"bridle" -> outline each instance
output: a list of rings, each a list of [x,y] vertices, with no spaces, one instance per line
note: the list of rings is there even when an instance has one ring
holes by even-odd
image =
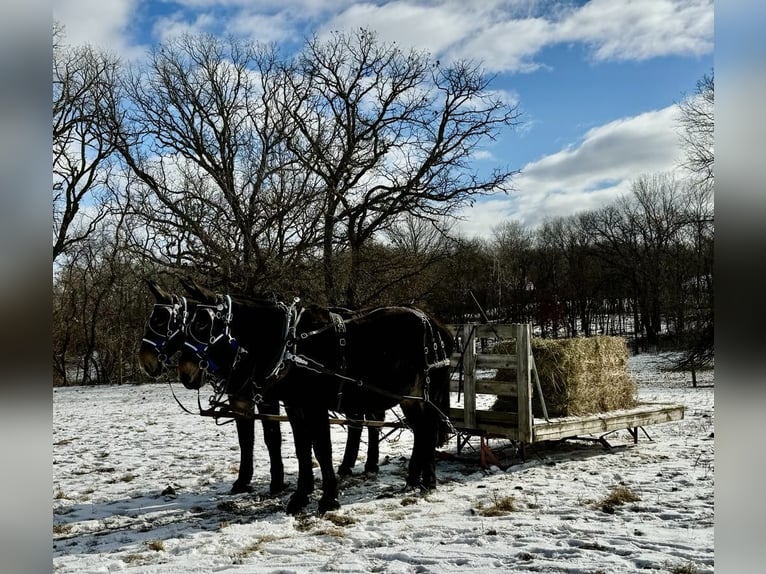
[[[193,315],[186,328],[186,339],[183,345],[192,350],[198,361],[198,365],[201,370],[216,373],[220,367],[210,359],[209,352],[210,347],[217,344],[223,339],[235,350],[235,365],[241,355],[246,352],[231,335],[232,309],[232,300],[230,295],[219,296],[219,301],[215,304],[198,304]],[[220,333],[215,334],[214,330],[217,323],[222,325]]]
[[[184,335],[188,314],[188,307],[186,298],[173,295],[173,304],[164,304],[158,303],[153,306],[152,313],[147,321],[144,336],[141,341],[153,348],[157,355],[157,359],[164,369],[167,365],[168,357],[167,349],[171,342],[178,337]],[[156,319],[162,317],[160,321]]]
[[[238,363],[250,352],[231,335],[231,326],[233,315],[233,305],[231,295],[217,295],[218,301],[214,304],[198,305],[193,316],[186,329],[186,340],[184,345],[191,350],[198,360],[198,366],[201,370],[215,374],[221,367],[211,357],[210,349],[224,343],[232,348],[234,356],[230,369],[233,372]],[[271,379],[279,376],[284,369],[286,360],[291,356],[290,349],[294,344],[296,326],[299,319],[299,313],[297,306],[300,298],[296,298],[289,304],[279,301],[273,303],[274,307],[281,310],[284,317],[283,330],[280,334],[282,343],[273,365],[269,366],[268,372],[263,375],[263,379]],[[252,378],[248,377],[245,383],[251,382]]]

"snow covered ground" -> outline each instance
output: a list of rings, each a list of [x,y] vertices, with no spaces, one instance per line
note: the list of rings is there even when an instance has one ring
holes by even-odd
[[[185,414],[173,400],[168,384],[56,388],[53,392],[53,571],[59,573],[147,573],[225,572],[250,573],[367,572],[398,573],[501,572],[604,573],[648,571],[687,574],[714,572],[714,372],[701,372],[698,389],[691,388],[688,375],[658,370],[657,356],[643,355],[629,359],[641,401],[679,403],[686,406],[685,420],[647,427],[636,446],[626,430],[609,435],[611,451],[589,441],[535,445],[527,450],[527,461],[521,461],[509,441],[493,440],[489,443],[507,469],[479,467],[476,438],[456,458],[437,462],[438,490],[424,495],[402,490],[412,434],[398,429],[381,444],[381,471],[375,480],[358,474],[342,482],[341,510],[320,517],[315,514],[316,504],[295,518],[282,511],[291,490],[277,497],[268,497],[268,461],[257,425],[254,494],[227,495],[236,474],[239,455],[234,425],[216,425],[212,419]],[[298,471],[288,424],[283,425],[286,478],[294,486]],[[340,461],[346,434],[344,427],[333,424],[336,463]],[[176,392],[187,405],[196,405],[196,394],[175,385]],[[457,442],[453,439],[441,450],[455,456]]]

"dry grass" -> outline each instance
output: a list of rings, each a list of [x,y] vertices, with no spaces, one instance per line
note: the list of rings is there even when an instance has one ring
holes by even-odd
[[[669,567],[669,571],[673,574],[698,574],[698,570],[697,566],[690,562],[688,563]]]
[[[145,545],[150,549],[158,552],[165,550],[165,545],[164,541],[160,540],[150,540],[145,542]]]
[[[488,504],[482,504],[478,506],[477,511],[479,515],[487,517],[503,516],[515,511],[517,507],[513,495],[501,496],[494,494]]]
[[[70,524],[53,524],[53,535],[63,535],[68,533],[72,530],[73,526]]]
[[[627,486],[617,486],[612,488],[607,496],[599,503],[597,505],[603,511],[609,513],[613,513],[616,507],[629,503],[640,501],[640,497]]]
[[[353,517],[345,515],[332,512],[328,512],[323,515],[324,519],[329,521],[336,526],[341,527],[349,526],[355,524],[357,521]]]

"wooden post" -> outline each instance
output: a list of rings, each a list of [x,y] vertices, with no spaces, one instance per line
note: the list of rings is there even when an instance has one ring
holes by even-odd
[[[462,325],[462,338],[465,349],[463,356],[463,389],[464,411],[464,424],[466,428],[476,429],[476,398],[475,371],[476,361],[474,332],[470,325]]]
[[[530,364],[529,357],[531,352],[530,329],[530,324],[516,324],[516,331],[517,377],[518,393],[518,421],[519,441],[531,443],[533,438],[532,431],[533,416],[532,416]]]

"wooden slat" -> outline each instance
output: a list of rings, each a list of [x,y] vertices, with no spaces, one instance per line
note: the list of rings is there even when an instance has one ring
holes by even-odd
[[[463,379],[464,403],[463,424],[467,427],[472,428],[476,426],[476,398],[475,375],[475,338],[471,336],[471,326],[465,325],[462,330],[462,336],[464,341],[465,349],[463,355]]]
[[[518,416],[514,413],[495,411],[477,410],[475,413],[478,425],[472,428],[483,428],[487,425],[493,425],[506,428],[514,428],[517,424]],[[464,417],[464,409],[454,408],[450,408],[450,417],[454,424],[458,425]]]
[[[497,369],[499,368],[512,370],[516,369],[518,361],[516,355],[502,354],[475,354],[477,368]],[[453,369],[460,363],[460,353],[454,353],[450,358],[450,365]]]
[[[477,354],[477,368],[516,369],[518,364],[518,359],[516,355],[504,354]]]
[[[458,335],[462,328],[467,326],[469,331],[475,326],[474,334],[478,338],[482,338],[497,339],[498,334],[503,339],[509,339],[515,337],[515,324],[474,324],[464,325],[448,324],[446,328],[454,335]]]
[[[679,420],[684,418],[684,407],[680,405],[656,404],[645,404],[633,409],[560,419],[552,419],[548,421],[536,421],[534,428],[534,441],[551,440],[583,435],[604,433],[615,430],[639,427]]]
[[[489,379],[476,379],[475,384],[476,394],[492,395],[517,396],[517,386],[516,382],[510,381],[500,381]],[[453,379],[450,383],[450,392],[459,392],[459,381]]]
[[[530,325],[526,324],[515,325],[516,334],[516,353],[518,361],[517,365],[518,409],[518,426],[519,434],[524,442],[531,442],[533,439],[532,428],[532,405],[531,403],[532,395],[529,358],[531,354],[531,344],[530,340],[531,332]]]

